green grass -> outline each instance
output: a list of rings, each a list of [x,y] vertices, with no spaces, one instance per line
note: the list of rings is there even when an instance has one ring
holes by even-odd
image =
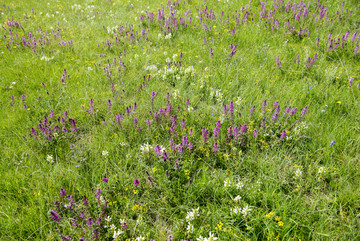
[[[261,2],[235,1],[184,1],[172,6],[180,26],[174,27],[170,39],[163,20],[158,21],[158,11],[164,6],[165,18],[170,18],[170,8],[165,1],[128,1],[92,0],[82,2],[80,7],[73,1],[4,1],[0,7],[0,104],[2,108],[0,115],[0,240],[65,240],[66,235],[78,241],[82,236],[91,241],[97,229],[99,240],[113,240],[112,223],[119,231],[124,220],[127,226],[117,238],[123,240],[147,239],[167,240],[171,234],[174,240],[209,238],[209,231],[220,240],[359,240],[360,191],[359,187],[360,137],[359,120],[360,76],[359,53],[354,54],[359,35],[352,41],[353,34],[360,31],[360,13],[355,1],[346,1],[342,12],[341,1],[319,1],[329,14],[320,20],[320,8],[315,1],[306,2],[308,15],[295,19],[296,12],[277,1],[279,8],[271,19],[260,19]],[[56,125],[61,127],[60,133],[49,140],[37,127],[46,115],[53,132]],[[171,150],[170,141],[180,144],[185,135],[192,144],[191,152],[186,145],[182,154]],[[328,35],[337,42],[348,30],[350,34],[345,45],[329,51]],[[247,125],[247,131],[238,138],[227,138],[227,128]],[[204,24],[212,30],[205,30],[198,16],[206,7],[214,13],[214,19],[202,16]],[[32,42],[24,48],[22,36],[29,42],[29,36],[46,39],[41,44],[38,40],[35,54]],[[156,156],[153,148],[162,145],[170,158],[165,161]],[[155,121],[154,113],[169,107],[171,103],[172,111]],[[272,121],[275,111],[271,108],[276,100],[281,108],[277,121]],[[235,115],[224,114],[223,105],[229,106],[234,101]],[[287,106],[298,109],[289,119],[283,113]],[[216,140],[213,133],[217,121],[221,121],[220,135]],[[177,117],[175,135],[171,136],[172,123],[170,115]],[[203,127],[209,130],[209,139],[205,144],[202,135]],[[59,224],[50,217],[53,209],[61,218]],[[94,100],[94,113],[88,113],[90,98]],[[126,115],[126,108],[136,103],[137,109]],[[146,11],[154,13],[154,21],[146,20]],[[266,6],[267,15],[275,6],[271,0]],[[236,53],[231,57],[230,43],[237,46]],[[152,146],[149,152],[139,149],[146,143]],[[306,66],[316,53],[317,58],[311,68]],[[70,77],[61,84],[64,68]],[[65,125],[56,120],[68,113]],[[72,197],[60,197],[61,187]],[[235,214],[237,208],[246,208],[251,211]],[[187,216],[198,207],[198,211],[190,221]],[[77,131],[73,131],[70,119],[75,119]],[[31,136],[30,128],[36,128],[37,138]],[[123,113],[121,125],[117,123],[116,116]],[[10,26],[13,20],[20,22],[21,26]],[[219,143],[218,152],[213,151],[214,142]],[[267,103],[264,114],[261,106],[265,99]],[[301,112],[306,105],[309,111],[302,116]],[[288,20],[293,30],[283,26]],[[91,226],[87,224],[89,216],[94,220]],[[83,203],[84,194],[89,202],[88,206]],[[189,224],[193,225],[193,232],[187,232]],[[180,24],[180,18],[184,18],[187,26]],[[152,104],[151,92],[157,92]],[[265,117],[266,129],[260,126]],[[146,119],[151,120],[151,128],[147,126]],[[281,60],[281,66],[277,65],[276,56]],[[280,138],[285,130],[288,138]],[[102,198],[95,195],[100,188]],[[298,30],[306,30],[299,37]],[[189,109],[184,103],[190,99]],[[247,21],[242,17],[249,12]],[[134,179],[140,180],[135,188]],[[237,202],[233,199],[238,196],[242,198]],[[254,137],[255,128],[260,134]],[[72,225],[75,216],[78,224]],[[109,112],[108,99],[112,104]],[[355,80],[349,85],[351,76]],[[58,45],[66,41],[66,46]]]

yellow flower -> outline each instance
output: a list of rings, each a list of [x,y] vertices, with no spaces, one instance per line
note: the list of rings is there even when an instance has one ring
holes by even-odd
[[[341,101],[338,101],[335,103],[340,104],[341,104]]]
[[[279,224],[278,225],[281,227],[285,224],[281,221],[277,223]]]
[[[279,222],[281,219],[281,217],[277,216],[275,217],[275,221]]]

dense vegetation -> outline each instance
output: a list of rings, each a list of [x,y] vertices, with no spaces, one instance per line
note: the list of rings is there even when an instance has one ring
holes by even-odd
[[[220,1],[151,1],[89,0],[80,2],[59,0],[39,1],[19,1],[3,0],[0,7],[0,78],[1,82],[0,145],[0,240],[7,240],[217,240],[359,240],[360,194],[360,124],[360,80],[359,71],[360,11],[357,1],[293,0],[288,1],[278,0],[264,2],[256,0]]]

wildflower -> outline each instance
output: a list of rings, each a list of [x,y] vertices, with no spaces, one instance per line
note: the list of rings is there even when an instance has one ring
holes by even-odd
[[[140,236],[136,238],[135,241],[144,241],[146,239],[144,237]]]
[[[209,238],[207,238],[207,241],[213,241],[218,239],[218,238],[214,236],[211,232],[210,230],[209,234]]]
[[[243,182],[239,182],[236,184],[236,188],[239,190],[240,188],[240,190],[244,187],[244,183]]]
[[[334,145],[336,142],[334,141],[332,141],[330,145],[330,147]]]
[[[241,198],[241,195],[240,197],[239,195],[235,197],[234,200],[237,204],[240,200]]]
[[[60,196],[63,197],[67,196],[66,195],[66,190],[62,188],[61,188],[60,192]]]
[[[244,217],[246,217],[252,209],[248,207],[250,206],[246,205],[241,211],[241,213],[242,213]]]
[[[224,187],[230,187],[231,186],[231,182],[229,178],[227,178],[224,182]]]
[[[149,153],[151,149],[151,144],[150,146],[147,142],[146,144],[144,144],[140,146],[140,150],[144,153]]]
[[[46,160],[51,163],[53,163],[53,156],[51,155],[47,155],[47,159]]]
[[[57,213],[56,210],[51,210],[50,213],[51,217],[55,222],[56,220],[58,224],[59,223],[61,218]]]
[[[123,233],[124,233],[124,231],[118,230],[117,231],[115,230],[113,234],[113,239],[116,240],[120,240],[119,236]]]
[[[135,187],[136,189],[139,183],[139,179],[135,179],[134,182]]]
[[[189,234],[193,233],[194,229],[194,226],[189,222],[187,227],[187,231]]]
[[[103,177],[102,180],[107,183],[108,182],[108,178],[107,177]]]
[[[320,167],[318,170],[319,175],[320,174],[325,173],[325,168],[324,167]]]
[[[300,168],[297,168],[296,172],[295,170],[295,177],[298,178],[302,176],[302,170],[301,172]]]
[[[200,235],[199,238],[195,239],[198,241],[207,241],[207,238],[205,238]]]
[[[277,223],[279,224],[278,225],[281,227],[285,224],[281,221]]]
[[[106,158],[108,155],[108,151],[102,151],[102,156],[104,156]]]
[[[218,149],[219,145],[216,141],[213,145],[213,152],[216,153],[218,152]]]
[[[349,87],[352,87],[352,84],[354,80],[354,77],[350,77],[349,82]]]
[[[195,218],[195,217],[200,216],[199,212],[199,208],[195,209],[191,209],[193,210],[189,212],[187,212],[186,221],[189,222],[193,221]]]

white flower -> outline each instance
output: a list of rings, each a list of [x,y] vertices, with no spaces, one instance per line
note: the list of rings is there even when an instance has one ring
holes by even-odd
[[[231,186],[231,182],[229,178],[227,178],[224,182],[224,187],[230,187]]]
[[[176,60],[178,56],[179,55],[175,54],[172,56],[173,61],[177,61]]]
[[[171,61],[170,57],[167,57],[166,60],[167,63],[171,62]]]
[[[168,34],[163,38],[167,39],[171,39],[172,35],[170,32],[169,34]]]
[[[240,201],[241,197],[242,196],[237,195],[234,199],[235,202],[238,203]]]
[[[43,55],[41,58],[41,60],[45,60],[46,61],[52,60],[54,57],[54,56],[50,58]]]
[[[320,167],[318,171],[319,174],[325,173],[325,168],[324,167]]]
[[[104,151],[106,150],[102,151],[102,155],[105,157],[109,156],[108,155],[108,151]]]
[[[242,213],[244,217],[246,217],[252,209],[251,210],[247,204],[241,211],[241,213]]]
[[[105,219],[105,220],[107,223],[111,222],[111,217],[109,216],[108,215]]]
[[[189,222],[187,227],[187,231],[189,234],[193,233],[194,229],[194,226]]]
[[[298,169],[295,171],[295,177],[298,178],[302,176],[302,172],[300,168],[296,168]]]
[[[150,144],[146,143],[147,144],[144,144],[140,146],[140,150],[144,153],[147,153],[151,151],[152,147]]]
[[[53,162],[53,156],[51,155],[47,155],[47,156],[46,160],[51,163]]]
[[[116,232],[116,226],[113,224],[111,224],[110,227],[111,232]]]
[[[236,188],[239,190],[240,190],[244,187],[244,183],[243,182],[239,182],[236,184]]]
[[[140,236],[136,238],[135,241],[144,241],[146,239],[144,237]]]
[[[202,237],[201,234],[198,239],[197,237],[197,241],[206,241],[207,239]]]
[[[209,235],[209,239],[208,237],[207,241],[213,241],[218,239],[218,238],[214,236],[211,232],[210,230]]]
[[[240,96],[239,98],[238,96],[237,101],[235,101],[236,106],[237,105],[240,105],[242,100]]]
[[[176,98],[177,100],[177,98],[179,95],[179,91],[177,90],[175,90],[173,95],[175,100]]]
[[[230,209],[230,214],[233,215],[235,214],[236,215],[240,213],[241,213],[242,209],[241,211],[241,208],[237,207]]]
[[[199,207],[196,209],[192,209],[192,211],[188,212],[186,217],[186,221],[189,222],[193,221],[196,216],[200,216],[199,211]]]
[[[191,112],[195,109],[193,107],[189,106],[188,105],[187,111],[189,112]]]
[[[113,234],[114,241],[115,240],[120,240],[120,237],[119,236],[123,233],[125,232],[119,229],[118,231],[115,230]]]

